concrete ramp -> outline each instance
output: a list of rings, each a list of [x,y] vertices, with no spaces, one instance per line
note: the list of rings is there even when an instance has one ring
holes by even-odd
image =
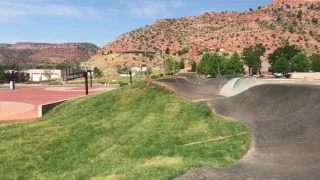
[[[228,83],[227,83],[224,85],[220,91],[219,95],[227,97],[230,97],[238,94],[249,89],[250,88],[254,86],[256,86],[260,84],[258,80],[256,78],[252,77],[239,77],[231,79]]]

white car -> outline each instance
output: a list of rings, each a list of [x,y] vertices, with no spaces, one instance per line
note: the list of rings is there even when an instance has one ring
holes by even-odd
[[[283,77],[283,74],[281,73],[274,73],[273,75],[278,78],[281,77]]]

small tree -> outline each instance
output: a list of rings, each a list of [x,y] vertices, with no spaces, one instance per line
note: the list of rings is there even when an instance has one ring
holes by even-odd
[[[303,11],[299,10],[297,17],[300,21],[302,18],[302,12]]]
[[[165,54],[169,55],[170,54],[170,50],[171,49],[167,48],[166,47]]]
[[[196,72],[197,68],[197,63],[194,61],[192,61],[191,67],[191,71],[194,72]]]
[[[47,79],[49,82],[51,79],[52,71],[49,69],[48,69],[44,71],[44,75]]]
[[[227,61],[227,66],[226,70],[228,75],[239,75],[241,73],[241,69],[243,66],[244,65],[239,54],[236,52],[234,52],[232,56],[228,62]]]
[[[100,68],[95,67],[93,71],[94,78],[98,79],[98,83],[99,85],[99,80],[102,76],[103,78],[103,74],[102,70],[98,69]]]
[[[290,63],[292,59],[292,58],[300,52],[302,51],[295,45],[289,45],[289,43],[286,43],[285,46],[277,48],[277,49],[272,52],[274,53],[269,54],[268,57],[268,61],[271,66],[272,67],[273,67],[278,59],[280,59],[280,57],[285,57]]]
[[[5,77],[4,69],[0,64],[0,81],[2,81]]]
[[[289,73],[291,69],[289,61],[284,57],[281,57],[276,63],[274,66],[274,70],[275,72],[285,74]]]
[[[316,72],[320,72],[320,54],[312,54],[310,57],[311,63],[311,67],[312,71]]]
[[[180,69],[185,69],[185,64],[183,60],[181,60],[180,63]]]
[[[167,73],[173,73],[178,70],[179,70],[179,62],[176,61],[171,58],[167,58],[167,59],[164,63],[164,69],[166,72]]]
[[[307,54],[302,53],[298,53],[294,58],[293,56],[292,65],[292,69],[293,71],[302,72],[308,72],[310,70],[311,66],[309,58],[305,55]]]
[[[70,64],[64,63],[58,63],[54,65],[53,68],[58,69],[69,68],[72,66]]]
[[[210,74],[210,67],[211,69],[210,65],[211,57],[209,53],[205,53],[202,57],[199,64],[198,63],[197,70],[198,74],[202,74],[206,75]]]
[[[243,58],[244,62],[249,68],[249,74],[252,67],[252,73],[255,74],[256,74],[259,68],[261,68],[261,61],[260,57],[264,55],[266,51],[266,48],[260,43],[255,46],[251,46],[247,48],[244,49],[243,54]]]

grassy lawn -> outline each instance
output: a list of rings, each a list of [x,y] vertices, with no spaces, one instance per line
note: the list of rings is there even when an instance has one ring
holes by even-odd
[[[192,146],[183,146],[185,144],[222,136],[232,135],[248,131],[242,123],[224,119],[215,115],[203,104],[190,102],[161,87],[154,85],[149,89],[145,89],[145,83],[140,82],[136,84],[105,93],[82,98],[62,104],[38,121],[18,124],[0,124],[0,179],[43,179],[47,180],[54,179],[89,179],[96,180],[105,179],[109,180],[134,179],[172,179],[183,174],[190,169],[204,166],[215,167],[221,167],[234,162],[243,156],[248,149],[250,142],[250,133],[221,141],[199,144]]]
[[[0,87],[0,91],[2,91],[11,90],[9,88]]]

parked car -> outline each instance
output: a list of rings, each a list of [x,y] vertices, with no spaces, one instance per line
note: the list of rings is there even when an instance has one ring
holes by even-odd
[[[283,73],[274,73],[273,75],[277,78],[282,78],[283,77],[290,78],[291,77],[291,73],[281,74]]]

